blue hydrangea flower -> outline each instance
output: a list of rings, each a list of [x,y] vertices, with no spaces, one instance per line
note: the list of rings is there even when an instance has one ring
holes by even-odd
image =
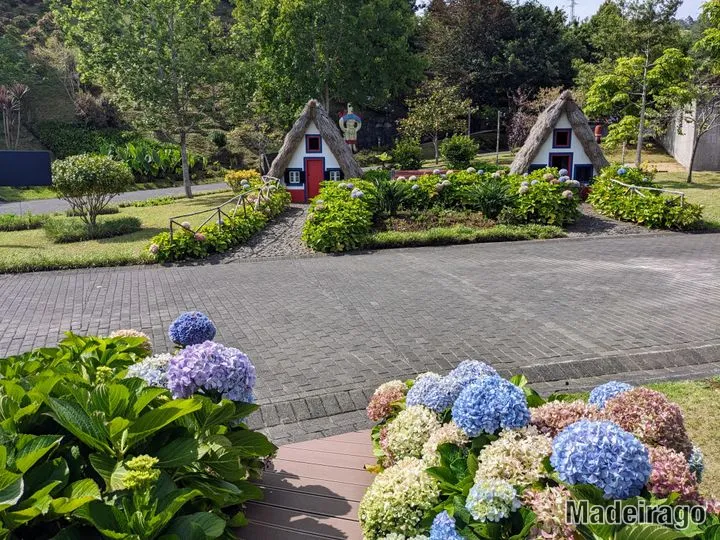
[[[351,197],[357,199],[357,198],[361,198],[365,195],[364,194],[360,189],[356,188],[354,189],[353,189],[351,193]]]
[[[689,468],[691,472],[695,475],[698,483],[702,482],[702,478],[705,466],[704,463],[704,456],[700,448],[694,445],[690,456],[688,459]]]
[[[479,175],[482,175],[486,172],[482,169],[481,169],[477,171],[478,176]]]
[[[622,167],[617,170],[617,174],[621,176],[625,175],[627,172],[628,171],[624,168]]]
[[[569,426],[559,433],[553,442],[553,451],[550,461],[562,481],[572,484],[591,484],[602,490],[606,499],[624,499],[639,495],[644,486],[648,482],[652,469],[647,449],[638,439],[612,422],[581,420]]]
[[[559,176],[562,177],[570,175],[568,170],[563,168],[559,170]]]
[[[352,183],[347,183],[345,187],[346,187],[346,188],[351,190],[355,188],[354,184]]]
[[[565,183],[570,181],[571,180],[569,176],[565,175],[563,175],[559,177],[559,182],[561,183]]]
[[[142,361],[128,367],[126,378],[139,378],[144,380],[149,386],[162,387],[166,387],[167,383],[167,371],[172,355],[165,353],[146,358]]]
[[[201,393],[234,401],[250,403],[254,401],[253,388],[256,381],[255,367],[246,355],[237,349],[223,346],[210,340],[200,344],[190,346],[184,349],[170,361],[167,373],[167,386],[176,398],[186,398],[195,393]]]
[[[446,376],[445,383],[453,401],[454,402],[463,390],[471,383],[483,378],[490,376],[499,376],[494,368],[483,362],[469,359],[462,362]]]
[[[435,412],[440,413],[452,406],[453,402],[453,398],[448,390],[443,378],[434,373],[429,373],[418,377],[411,389],[407,392],[406,402],[407,406],[419,405],[423,405]]]
[[[538,184],[540,182],[537,180],[532,180],[530,184],[533,185],[533,186]]]
[[[476,520],[484,522],[488,521],[497,522],[505,518],[509,517],[512,512],[520,508],[521,504],[516,490],[510,483],[504,480],[494,479],[485,479],[473,485],[470,490],[466,500],[466,508]]]
[[[521,389],[498,376],[490,376],[476,381],[467,386],[459,395],[452,408],[452,418],[458,426],[470,437],[475,437],[483,433],[495,433],[501,429],[517,429],[526,426],[530,421],[530,413],[525,395]]]
[[[413,191],[418,190],[420,186],[417,184],[413,184],[411,187],[411,188]]]
[[[462,536],[460,536],[456,529],[455,519],[448,514],[447,511],[443,511],[434,518],[430,532],[430,540],[463,540]]]
[[[216,332],[216,328],[213,322],[204,314],[200,312],[194,311],[182,313],[170,326],[168,333],[169,337],[173,343],[182,346],[196,345],[214,339]]]
[[[619,394],[632,389],[633,386],[623,382],[615,381],[612,381],[598,386],[591,391],[589,398],[589,403],[596,406],[601,409],[605,408],[606,402]]]

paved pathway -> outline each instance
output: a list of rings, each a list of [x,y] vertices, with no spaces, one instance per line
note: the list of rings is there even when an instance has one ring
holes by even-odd
[[[208,313],[218,325],[218,340],[248,352],[258,369],[257,397],[265,407],[253,417],[278,443],[367,427],[361,412],[372,389],[383,381],[429,370],[444,372],[466,357],[488,360],[504,374],[521,371],[548,390],[571,381],[573,387],[590,385],[609,377],[636,379],[679,377],[720,372],[720,235],[633,235],[620,237],[393,250],[343,256],[238,261],[230,264],[112,268],[0,276],[0,356],[56,343],[63,331],[105,335],[118,328],[136,328],[151,334],[158,351],[169,347],[165,329],[181,310],[198,309]]]
[[[36,214],[64,211],[70,207],[65,201],[58,199],[42,199],[30,201],[9,203],[0,202],[0,214],[21,214],[29,212]],[[184,188],[182,186],[166,188],[134,191],[121,194],[117,196],[112,200],[111,204],[117,204],[124,201],[138,201],[163,196],[184,194]],[[193,186],[193,193],[200,193],[205,191],[209,191],[228,188],[227,183],[221,182],[220,183],[202,184]]]

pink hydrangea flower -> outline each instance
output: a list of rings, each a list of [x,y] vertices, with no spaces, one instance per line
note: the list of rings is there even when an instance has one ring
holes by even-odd
[[[695,476],[690,470],[688,462],[683,455],[671,449],[662,447],[648,447],[652,466],[652,471],[647,486],[649,491],[659,497],[665,497],[674,492],[680,495],[681,500],[688,502],[697,501],[699,497],[698,484]]]
[[[574,540],[576,527],[567,523],[566,514],[566,504],[570,496],[569,490],[561,486],[537,490],[529,490],[524,493],[523,501],[536,515],[536,523],[530,532],[528,538],[535,540]]]
[[[188,229],[188,230],[192,228],[191,223],[187,221],[186,221],[181,224],[181,225],[183,228]]]
[[[551,437],[555,437],[558,433],[568,426],[582,419],[595,420],[599,418],[599,409],[593,405],[578,400],[573,402],[566,402],[556,401],[547,403],[539,407],[531,409],[531,424],[537,427],[538,431]]]
[[[605,418],[616,423],[625,430],[633,434],[646,444],[652,446],[661,446],[673,449],[688,458],[692,451],[692,445],[685,428],[683,415],[681,409],[661,393],[644,387],[638,387],[622,393],[607,401],[603,414]]]
[[[205,241],[206,240],[206,236],[202,233],[198,232],[199,233],[195,233],[194,237],[196,241],[201,242]]]
[[[150,253],[154,254],[155,255],[159,252],[160,248],[158,244],[152,243],[149,248]]]
[[[392,411],[392,404],[404,398],[407,391],[407,386],[402,381],[396,380],[385,383],[376,389],[366,409],[367,414],[369,419],[374,422],[378,422],[389,417]]]

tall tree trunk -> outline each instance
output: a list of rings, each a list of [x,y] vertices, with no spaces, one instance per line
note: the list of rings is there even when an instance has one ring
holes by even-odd
[[[437,133],[433,135],[433,144],[434,148],[435,164],[437,165],[439,162],[439,146],[438,135]]]
[[[649,65],[649,48],[646,52],[646,58],[644,68],[642,90],[642,98],[639,122],[639,128],[637,144],[635,165],[639,168],[642,161],[642,149],[644,141],[644,134],[647,98],[647,77]]]
[[[21,124],[21,112],[19,108],[18,107],[17,116],[17,127],[15,140],[14,145],[14,149],[17,150],[19,143]],[[20,107],[20,105],[17,106]]]
[[[324,93],[325,108],[328,113],[329,113],[330,109],[330,102],[329,85],[327,81],[325,82]]]
[[[193,197],[192,191],[188,157],[187,150],[187,134],[183,130],[180,134],[180,143],[181,157],[183,181],[186,195],[189,199]]]
[[[693,169],[697,150],[699,146],[699,142],[702,136],[694,138],[693,148],[690,161],[688,174],[687,179],[687,183],[692,183]]]
[[[623,165],[625,164],[625,160],[627,147],[627,143],[625,140],[622,145],[622,150],[621,161]]]

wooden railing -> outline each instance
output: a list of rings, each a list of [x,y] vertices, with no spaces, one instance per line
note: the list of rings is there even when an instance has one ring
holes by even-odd
[[[642,192],[643,190],[648,191],[665,193],[673,195],[679,198],[680,206],[684,206],[685,193],[680,191],[668,190],[666,189],[649,187],[633,185],[624,183],[614,179],[612,179],[612,182],[621,186],[627,188],[626,194],[636,194],[640,196],[645,197],[646,195]]]
[[[235,217],[242,207],[243,216],[247,217],[247,209],[250,196],[257,193],[257,198],[254,202],[254,209],[257,210],[261,207],[262,203],[269,200],[272,188],[281,189],[280,181],[276,178],[268,176],[262,176],[263,186],[256,188],[247,190],[235,196],[226,202],[214,208],[172,217],[169,219],[170,241],[172,244],[174,233],[174,229],[177,228],[196,234],[206,225],[215,219],[218,225],[222,227],[224,218],[231,219]],[[209,217],[196,228],[188,227],[178,220],[203,214],[209,214]],[[225,211],[226,208],[234,203],[232,211]]]

